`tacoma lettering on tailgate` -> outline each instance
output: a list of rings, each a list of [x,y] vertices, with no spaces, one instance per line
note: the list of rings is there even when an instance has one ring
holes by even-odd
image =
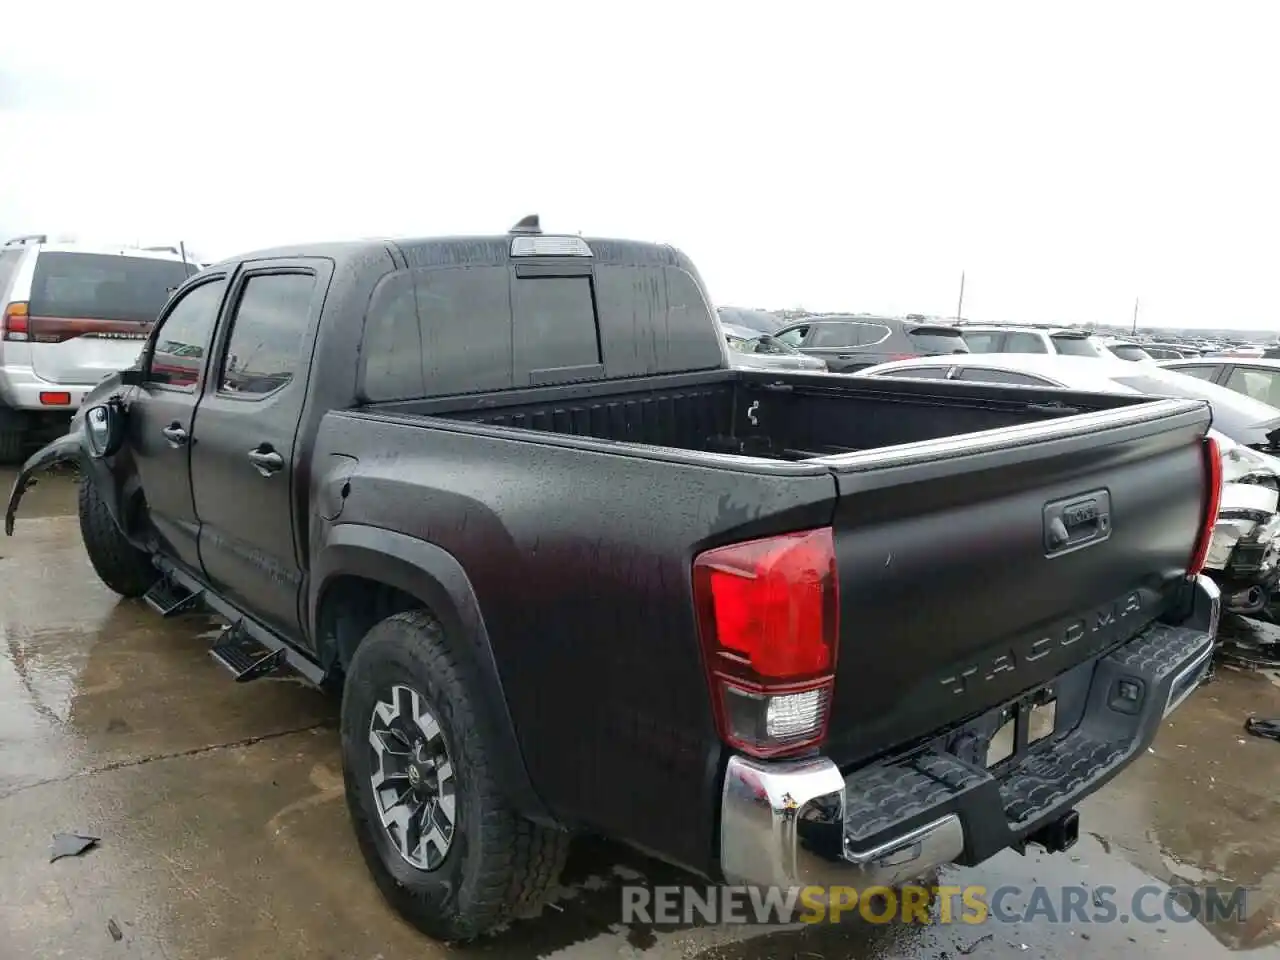
[[[1073,647],[1079,642],[1095,634],[1109,630],[1124,620],[1134,617],[1142,611],[1141,593],[1133,592],[1085,616],[1055,626],[1052,632],[1017,643],[1012,647],[969,664],[941,679],[940,683],[955,695],[961,695],[982,684],[1015,672],[1024,666]]]

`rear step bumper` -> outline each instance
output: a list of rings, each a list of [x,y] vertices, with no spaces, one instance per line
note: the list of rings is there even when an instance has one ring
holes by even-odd
[[[946,863],[977,864],[1004,849],[1060,835],[1064,818],[1076,803],[1105,784],[1152,742],[1163,720],[1195,690],[1209,670],[1221,603],[1218,587],[1202,575],[1196,581],[1191,617],[1176,627],[1156,623],[1110,654],[1076,668],[1074,693],[1070,677],[1063,678],[1064,702],[1076,700],[1079,718],[1070,731],[1050,736],[1016,759],[991,770],[946,750],[958,742],[954,730],[910,755],[878,762],[844,777],[834,763],[823,757],[793,761],[759,762],[735,755],[728,763],[722,799],[720,845],[721,872],[730,883],[779,886],[894,885],[922,877]]]

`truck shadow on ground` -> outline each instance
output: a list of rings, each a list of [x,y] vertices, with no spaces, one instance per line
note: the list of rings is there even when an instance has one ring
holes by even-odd
[[[726,960],[763,960],[770,957],[877,956],[904,951],[922,957],[925,944],[938,938],[938,930],[897,924],[873,925],[846,917],[840,924],[776,926],[722,926],[699,918],[690,923],[658,924],[624,921],[624,887],[635,884],[648,888],[688,886],[704,891],[708,881],[609,841],[591,836],[575,841],[559,887],[539,916],[516,922],[502,932],[464,949],[477,956],[530,960],[584,944],[597,951],[608,945],[615,951],[722,958]]]

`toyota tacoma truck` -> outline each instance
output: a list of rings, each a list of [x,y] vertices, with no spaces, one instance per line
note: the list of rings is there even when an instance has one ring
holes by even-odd
[[[419,928],[441,939],[470,939],[533,907],[553,884],[572,835],[604,834],[712,879],[759,885],[893,884],[924,876],[941,863],[975,864],[1008,847],[1065,850],[1079,833],[1075,805],[1137,757],[1208,670],[1219,609],[1218,591],[1201,573],[1216,517],[1222,474],[1204,402],[948,382],[867,380],[821,373],[733,370],[712,302],[690,260],[667,245],[551,235],[528,217],[506,235],[300,246],[254,253],[206,267],[172,294],[136,364],[92,391],[67,433],[24,464],[7,504],[7,533],[30,480],[58,460],[80,464],[79,517],[88,559],[107,586],[171,616],[201,606],[229,623],[210,652],[242,682],[284,669],[341,689],[341,745],[348,807],[363,856],[384,896]]]

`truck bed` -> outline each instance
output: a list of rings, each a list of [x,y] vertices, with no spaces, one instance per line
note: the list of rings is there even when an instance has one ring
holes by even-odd
[[[373,405],[366,409],[398,414],[425,415],[477,424],[685,450],[795,461],[836,455],[1031,423],[1075,413],[1099,411],[1141,402],[1139,397],[934,381],[885,381],[817,374],[784,374],[735,370],[648,378],[628,383],[589,384]]]
[[[846,769],[1007,703],[1132,636],[1171,607],[1202,523],[1203,443],[1210,412],[1201,403],[972,384],[870,380],[840,376],[719,371],[710,373],[377,405],[326,414],[318,432],[311,497],[334,524],[312,515],[311,550],[323,553],[327,536],[348,523],[395,530],[435,545],[457,559],[473,583],[528,770],[552,807],[605,833],[704,867],[711,840],[711,819],[681,817],[680,810],[713,808],[725,751],[711,717],[694,613],[690,567],[700,551],[807,528],[832,528],[838,567],[840,649],[825,754]],[[1108,490],[1115,525],[1106,541],[1053,557],[1046,553],[1046,507],[1078,501]]]

